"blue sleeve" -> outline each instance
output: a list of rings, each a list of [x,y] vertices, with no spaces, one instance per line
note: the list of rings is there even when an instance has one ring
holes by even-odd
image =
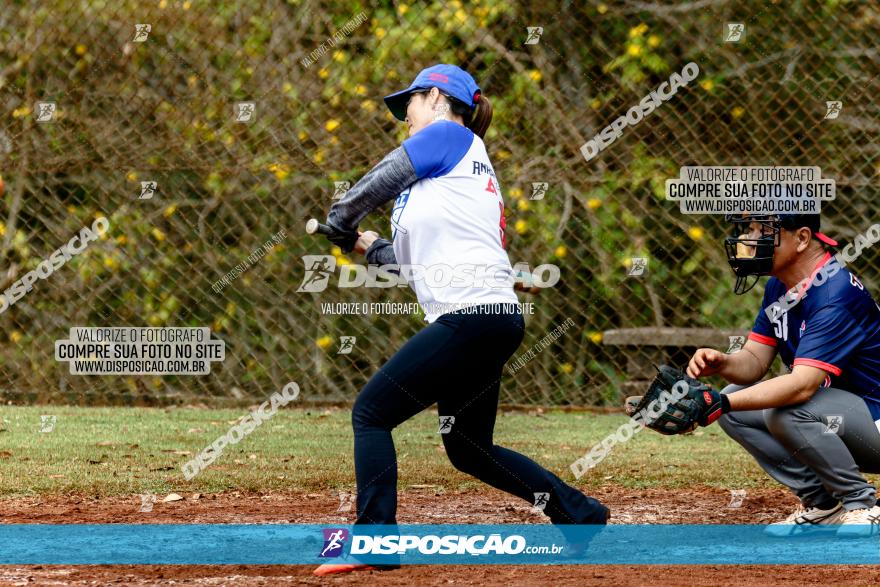
[[[839,376],[850,360],[866,339],[865,332],[844,306],[836,304],[824,307],[805,321],[805,329],[797,349],[793,365],[805,364],[817,367]]]
[[[430,124],[414,135],[403,142],[403,147],[408,155],[419,179],[427,178],[440,177],[450,172],[461,160],[466,154],[470,148],[475,136],[472,131],[459,124],[449,121],[439,121]]]

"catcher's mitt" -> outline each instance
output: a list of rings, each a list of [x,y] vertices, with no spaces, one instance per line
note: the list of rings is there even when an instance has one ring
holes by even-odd
[[[658,373],[644,396],[634,396],[626,399],[625,410],[633,419],[658,432],[668,435],[681,434],[693,431],[698,425],[707,426],[729,410],[729,403],[726,398],[704,383],[689,377],[681,370],[665,365],[657,367]]]

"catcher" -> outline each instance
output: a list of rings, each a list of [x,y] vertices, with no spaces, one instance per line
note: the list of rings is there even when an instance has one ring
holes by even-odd
[[[691,357],[686,375],[665,367],[642,401],[643,405],[675,381],[683,378],[690,387],[684,399],[671,403],[649,427],[668,434],[687,432],[697,424],[706,426],[717,419],[725,432],[745,448],[771,477],[788,487],[802,503],[790,516],[767,527],[770,535],[789,536],[811,529],[835,530],[839,537],[872,535],[880,532],[880,513],[874,488],[861,473],[880,473],[880,308],[859,280],[839,264],[826,249],[838,244],[819,231],[819,215],[775,216],[727,217],[734,227],[734,236],[724,240],[729,263],[737,277],[734,293],[742,294],[753,287],[759,276],[772,275],[765,289],[763,304],[744,348],[730,355],[702,347]],[[716,374],[732,383],[719,393],[693,378]],[[778,352],[790,372],[761,382]]]

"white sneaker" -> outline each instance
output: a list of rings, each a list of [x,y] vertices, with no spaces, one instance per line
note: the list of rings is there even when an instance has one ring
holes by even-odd
[[[837,523],[840,524],[836,534],[838,537],[849,538],[867,537],[880,533],[880,506],[876,505],[872,507],[846,511],[841,515]]]
[[[784,520],[770,524],[764,530],[765,534],[778,537],[786,537],[817,530],[838,530],[834,525],[826,529],[821,526],[840,524],[840,518],[846,513],[841,504],[837,504],[833,509],[824,510],[816,507],[806,508],[800,506]]]

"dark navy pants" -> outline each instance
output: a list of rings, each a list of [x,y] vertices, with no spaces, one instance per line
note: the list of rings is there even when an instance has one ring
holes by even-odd
[[[353,407],[354,448],[357,486],[357,524],[395,524],[397,503],[397,464],[391,430],[436,402],[441,420],[446,422],[446,432],[440,435],[452,465],[490,485],[535,504],[537,494],[550,494],[543,512],[556,524],[605,524],[609,510],[596,500],[585,495],[527,457],[492,443],[503,366],[523,340],[524,321],[516,306],[496,304],[445,314],[416,334],[373,376],[360,393]],[[439,421],[433,431],[439,434]]]

